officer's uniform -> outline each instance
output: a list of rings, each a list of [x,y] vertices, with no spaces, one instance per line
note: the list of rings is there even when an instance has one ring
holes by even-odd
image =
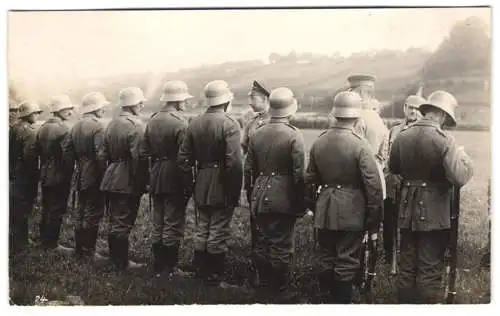
[[[185,131],[188,125],[187,121],[181,112],[174,107],[167,104],[165,108],[154,114],[147,125],[142,145],[141,155],[149,156],[151,160],[150,181],[150,192],[154,197],[153,225],[152,238],[152,248],[155,272],[159,273],[165,270],[170,270],[177,265],[179,249],[184,233],[186,207],[189,197],[182,181],[183,174],[176,161],[179,148],[184,140]],[[170,81],[165,84],[163,94],[160,100],[166,102],[184,101],[191,97],[187,92],[187,87],[184,82]],[[185,182],[192,182],[191,178]],[[191,172],[186,175],[191,176]]]
[[[450,200],[453,185],[460,187],[467,183],[472,175],[472,162],[465,152],[458,147],[453,137],[448,133],[442,130],[440,124],[424,118],[402,131],[392,145],[389,163],[390,172],[402,177],[400,196],[398,225],[401,232],[401,253],[398,285],[399,303],[436,303],[439,299],[439,293],[443,269],[443,258],[448,239],[448,232],[450,228]],[[435,91],[419,109],[423,113],[429,106],[443,110],[448,115],[445,125],[452,126],[457,125],[453,114],[456,101],[451,94],[441,91]]]
[[[383,238],[386,258],[386,262],[392,262],[391,252],[397,249],[392,250],[393,244],[393,232],[389,229],[397,226],[397,210],[398,206],[396,204],[397,192],[399,189],[400,181],[399,177],[390,173],[388,169],[388,163],[386,163],[384,169],[386,188],[386,198],[384,201]],[[389,158],[391,148],[394,141],[401,131],[407,128],[417,120],[410,121],[406,117],[404,121],[392,127],[386,137],[382,146],[383,156]],[[414,108],[418,108],[426,100],[420,96],[412,95],[405,100],[405,106],[410,106]]]
[[[40,128],[38,132],[36,146],[37,153],[40,157],[40,166],[41,164],[40,176],[42,200],[42,216],[40,224],[40,241],[43,246],[54,249],[58,247],[58,243],[63,217],[67,213],[68,198],[70,190],[72,169],[73,165],[68,165],[63,156],[63,143],[69,133],[71,126],[67,121],[56,115],[56,113],[64,109],[70,109],[74,108],[68,96],[63,95],[52,97],[50,105],[51,110],[55,115],[48,119]]]
[[[210,274],[216,283],[224,270],[225,258],[228,248],[227,243],[230,237],[230,224],[234,210],[239,200],[242,183],[242,172],[241,130],[238,122],[226,114],[222,104],[230,104],[233,96],[225,82],[218,80],[207,84],[205,88],[205,94],[209,108],[204,114],[193,119],[187,129],[185,138],[178,155],[178,163],[185,174],[191,173],[191,168],[196,164],[196,175],[194,189],[194,200],[197,214],[196,225],[194,235],[194,259],[193,264],[201,275]]]
[[[147,162],[140,159],[140,143],[143,137],[144,125],[137,115],[123,109],[121,113],[109,123],[105,132],[103,145],[100,151],[101,159],[107,161],[108,165],[101,182],[100,188],[105,194],[109,217],[110,229],[108,235],[108,244],[111,259],[119,270],[137,266],[134,262],[128,260],[129,240],[129,234],[134,225],[138,212],[141,197],[145,190],[148,175],[147,170]],[[124,88],[120,93],[120,103],[121,107],[133,106],[145,101],[142,92],[139,88]]]
[[[82,117],[72,128],[64,145],[64,156],[70,166],[76,165],[73,171],[75,175],[75,189],[78,196],[78,209],[75,226],[75,248],[78,255],[90,254],[94,254],[98,234],[99,224],[103,216],[105,206],[103,193],[99,188],[106,166],[106,162],[99,157],[99,151],[103,143],[105,126],[101,119],[92,113],[109,104],[102,94],[97,92],[93,92],[84,96],[81,109]]]
[[[289,266],[293,252],[293,240],[296,217],[305,211],[304,198],[304,182],[303,178],[305,154],[304,149],[304,142],[301,132],[290,124],[288,117],[296,112],[297,104],[292,92],[286,88],[278,88],[271,93],[270,98],[271,107],[270,112],[272,116],[269,123],[258,129],[251,139],[248,154],[245,165],[245,176],[254,178],[251,200],[251,211],[255,215],[258,234],[253,254],[255,265],[258,271],[261,286],[277,291],[284,290],[287,284]]]
[[[322,189],[316,201],[314,226],[318,231],[318,244],[317,259],[321,271],[319,277],[321,295],[332,303],[350,303],[353,281],[360,268],[359,253],[365,230],[371,230],[379,225],[381,217],[382,195],[382,188],[373,152],[368,142],[354,131],[352,125],[344,124],[338,121],[332,125],[330,130],[323,133],[311,147],[309,164],[306,173],[306,184],[321,185]],[[361,100],[358,95],[352,92],[341,92],[335,97],[333,114],[337,117],[350,118],[354,119],[359,116]]]
[[[249,141],[257,129],[269,122],[271,116],[267,110],[262,111],[254,113],[248,120],[244,126],[242,146],[245,155],[248,151]],[[249,92],[249,96],[254,95],[259,95],[264,97],[269,98],[270,93],[261,85],[256,81],[254,81],[251,91]]]
[[[31,113],[42,113],[38,105],[25,102],[20,104],[20,110],[19,119],[12,128],[9,140],[9,158],[10,172],[9,176],[10,184],[10,220],[9,243],[11,251],[16,252],[28,244],[28,217],[32,210],[37,192],[37,185],[39,177],[38,161],[35,150],[36,138],[36,130],[32,123],[28,122],[26,119]]]

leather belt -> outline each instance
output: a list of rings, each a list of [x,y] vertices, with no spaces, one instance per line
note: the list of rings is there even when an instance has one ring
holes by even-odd
[[[439,187],[450,186],[450,184],[446,182],[433,182],[425,180],[404,180],[400,182],[402,186],[411,187]]]
[[[203,162],[205,163],[201,163],[198,165],[198,169],[218,168],[222,167],[222,164],[220,162]]]
[[[359,189],[359,187],[358,185],[350,184],[343,184],[339,183],[335,184],[331,183],[329,184],[322,184],[321,186],[325,188],[334,188],[338,189],[345,188],[355,189]]]

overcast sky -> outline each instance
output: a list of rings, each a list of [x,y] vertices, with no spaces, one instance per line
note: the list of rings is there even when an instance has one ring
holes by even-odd
[[[453,24],[472,15],[483,17],[486,23],[490,24],[490,9],[460,9],[425,9],[285,10],[190,11],[60,12],[11,12],[8,16],[8,58],[10,78],[32,81],[50,81],[82,77],[95,77],[125,72],[148,71],[171,71],[180,68],[227,61],[254,59],[266,60],[271,52],[284,54],[294,49],[298,52],[310,52],[330,55],[337,51],[344,55],[359,51],[374,49],[405,49],[412,46],[434,50],[450,30]]]

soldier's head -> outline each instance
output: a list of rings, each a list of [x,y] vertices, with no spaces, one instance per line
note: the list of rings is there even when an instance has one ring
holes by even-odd
[[[261,112],[268,111],[269,109],[269,99],[270,93],[260,84],[256,81],[254,81],[252,87],[251,91],[248,93],[249,97],[250,105],[255,112]]]
[[[361,97],[362,101],[362,107],[366,109],[373,109],[373,105],[370,101],[375,98],[374,90],[376,77],[368,74],[355,74],[357,75],[352,75],[348,77],[348,81],[350,86],[348,91],[351,91],[356,93]]]
[[[186,83],[182,81],[174,80],[176,81],[168,81],[164,86],[162,95],[159,101],[166,102],[167,107],[168,106],[174,107],[177,111],[184,111],[186,108],[188,100],[194,97],[188,93],[188,87]]]
[[[423,97],[415,95],[411,95],[407,97],[405,101],[403,110],[404,110],[405,119],[409,122],[413,122],[417,120],[421,115],[419,111],[419,106],[424,103],[425,103],[425,99]]]
[[[19,119],[29,122],[31,124],[35,123],[38,119],[39,116],[42,111],[38,105],[38,104],[26,101],[20,103],[19,108],[19,116],[18,114]]]
[[[354,124],[359,117],[361,112],[362,106],[362,100],[360,96],[356,93],[352,91],[344,91],[337,94],[334,99],[334,104],[329,116],[335,118],[339,122],[350,124]]]
[[[278,118],[286,118],[290,119],[298,110],[298,104],[293,92],[289,88],[283,87],[275,89],[270,93],[269,100],[270,106],[269,113],[271,117]]]
[[[73,112],[73,110],[75,107],[72,103],[68,95],[57,95],[50,98],[49,102],[49,106],[50,110],[53,115],[62,119],[63,120],[67,120],[72,116]]]
[[[82,115],[92,114],[99,118],[103,118],[105,111],[105,107],[109,105],[110,103],[104,96],[101,92],[92,92],[85,95],[82,100],[82,105],[80,111]]]
[[[144,96],[143,92],[140,88],[136,87],[129,87],[122,89],[119,93],[119,104],[123,109],[132,113],[136,115],[142,110],[144,106],[144,102],[148,100]]]
[[[15,121],[18,117],[19,111],[19,104],[16,102],[11,100],[10,102],[9,100],[9,122],[11,123]]]
[[[222,80],[215,80],[210,82],[205,86],[204,91],[207,106],[217,108],[223,108],[227,112],[231,111],[232,105],[232,101],[234,96],[226,82]]]
[[[455,116],[455,109],[458,105],[457,101],[453,95],[447,92],[441,90],[437,90],[430,94],[428,98],[424,103],[419,106],[419,110],[425,118],[432,120],[439,123],[442,126],[454,127],[457,124]]]

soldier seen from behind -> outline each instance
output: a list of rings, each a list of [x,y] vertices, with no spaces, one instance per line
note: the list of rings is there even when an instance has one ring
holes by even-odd
[[[9,105],[9,128],[12,128],[17,121],[19,113],[19,105],[17,102],[10,100]]]
[[[160,101],[164,102],[164,106],[159,112],[155,113],[147,124],[141,148],[141,155],[151,159],[150,182],[150,193],[154,198],[154,208],[152,218],[153,223],[152,240],[152,249],[154,265],[154,272],[158,277],[162,274],[170,275],[178,264],[179,258],[179,249],[184,233],[184,228],[187,203],[191,195],[192,185],[192,176],[191,172],[185,173],[186,179],[182,182],[183,174],[177,163],[177,157],[178,151],[184,139],[188,123],[183,114],[188,99],[192,98],[185,83],[181,81],[169,81],[164,86]]]
[[[385,254],[385,260],[388,264],[393,262],[392,252],[396,251],[394,243],[394,237],[395,228],[397,228],[397,215],[398,205],[396,204],[397,198],[397,192],[400,185],[400,178],[390,173],[388,169],[388,164],[386,164],[384,169],[387,192],[387,195],[384,201],[383,238]],[[394,141],[395,139],[402,130],[413,124],[422,117],[418,109],[421,104],[425,102],[425,99],[420,96],[412,95],[406,98],[403,109],[405,117],[403,122],[392,127],[386,137],[383,146],[384,156],[388,158]]]
[[[454,113],[457,102],[453,95],[444,91],[434,91],[419,108],[424,117],[415,123],[404,128],[395,139],[392,145],[389,162],[389,170],[392,174],[401,176],[401,182],[398,223],[401,235],[400,250],[401,254],[398,279],[398,299],[400,304],[434,304],[440,302],[440,289],[444,267],[443,260],[448,241],[449,232],[451,225],[450,208],[453,187],[461,187],[469,181],[473,173],[472,161],[462,148],[458,146],[453,136],[441,128],[457,126]]]
[[[70,193],[71,178],[73,165],[67,163],[63,155],[63,144],[71,128],[69,121],[73,113],[74,106],[67,95],[60,95],[50,98],[49,108],[53,115],[40,128],[38,132],[36,146],[36,151],[40,158],[40,175],[42,202],[42,217],[39,225],[40,229],[40,242],[42,246],[68,254],[73,253],[74,249],[62,246],[58,244],[63,218],[67,211],[69,193]]]
[[[241,140],[240,124],[226,113],[230,111],[233,95],[227,83],[221,80],[215,80],[206,85],[204,91],[208,108],[205,113],[193,119],[187,129],[185,138],[178,155],[178,163],[184,173],[185,185],[191,185],[189,176],[194,166],[196,171],[195,182],[193,190],[196,216],[196,223],[193,241],[194,245],[194,255],[193,264],[198,276],[206,277],[210,284],[224,286],[228,285],[222,279],[225,268],[229,240],[231,236],[230,225],[234,210],[238,204],[243,180]]]
[[[358,94],[351,92],[341,92],[335,96],[332,114],[336,119],[330,130],[321,134],[312,146],[305,178],[309,191],[316,191],[318,186],[322,186],[315,205],[314,228],[318,230],[318,249],[316,255],[320,268],[319,279],[320,292],[317,299],[319,303],[351,304],[353,283],[360,267],[360,251],[365,231],[376,231],[380,225],[382,210],[382,186],[378,171],[374,154],[369,143],[360,135],[354,131],[354,124],[361,114],[361,99]]]
[[[105,194],[107,212],[109,216],[109,223],[108,242],[110,258],[118,271],[140,268],[144,265],[129,260],[129,236],[137,217],[142,195],[146,192],[146,186],[148,175],[147,161],[140,158],[140,144],[142,140],[144,131],[144,125],[140,119],[139,114],[146,100],[141,89],[136,87],[128,87],[120,91],[119,98],[120,113],[108,125],[105,131],[103,145],[100,151],[100,160],[106,161],[107,167],[99,187]]]
[[[32,211],[37,192],[39,175],[38,160],[35,150],[36,142],[36,130],[34,126],[39,115],[42,111],[36,103],[25,102],[20,103],[18,118],[17,122],[12,127],[9,139],[9,166],[10,171],[9,176],[10,184],[9,227],[9,248],[11,254],[19,252],[28,245],[28,217]]]
[[[103,143],[105,127],[102,119],[105,112],[104,108],[111,103],[99,92],[92,92],[83,96],[82,105],[80,109],[81,118],[72,128],[64,145],[64,157],[67,161],[67,165],[74,166],[74,189],[78,200],[75,227],[75,245],[76,255],[80,257],[94,257],[94,259],[103,259],[96,251],[96,244],[100,222],[104,214],[104,194],[99,188],[106,166],[105,160],[100,159],[98,154]]]
[[[248,154],[245,164],[245,177],[253,180],[251,184],[251,211],[255,217],[255,223],[258,228],[255,247],[253,250],[252,259],[259,275],[260,286],[269,298],[276,299],[292,299],[291,293],[287,290],[289,283],[290,266],[294,248],[293,244],[295,223],[297,218],[305,213],[304,194],[304,163],[305,158],[303,137],[300,131],[288,122],[297,110],[297,102],[292,91],[287,88],[279,88],[272,91],[269,98],[270,102],[270,122],[256,130],[249,142]]]

